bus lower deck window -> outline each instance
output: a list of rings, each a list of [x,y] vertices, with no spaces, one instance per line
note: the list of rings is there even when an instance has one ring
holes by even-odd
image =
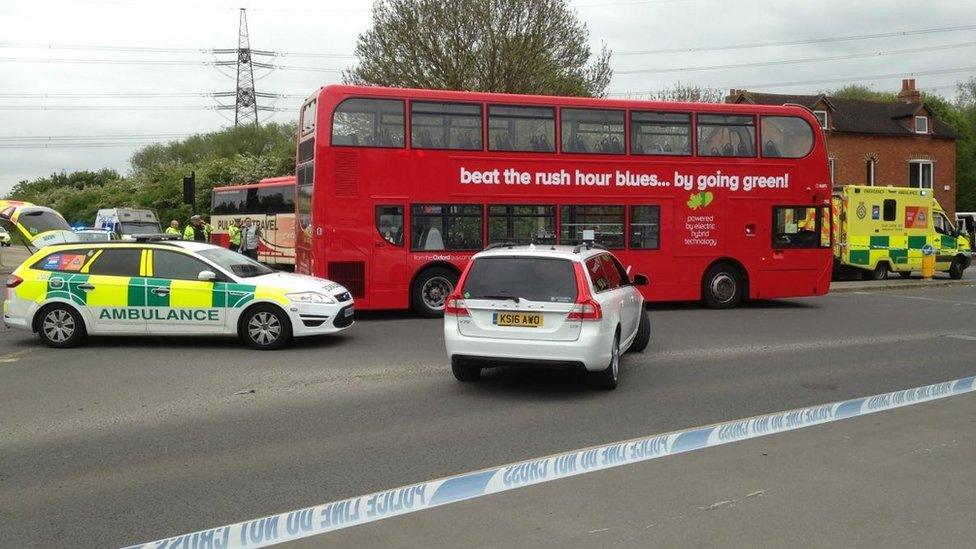
[[[483,220],[482,205],[420,204],[414,204],[411,209],[411,249],[417,251],[456,250],[479,250],[483,248],[482,218]]]
[[[817,248],[823,246],[820,228],[821,222],[817,207],[809,206],[805,207],[774,207],[773,248]],[[829,236],[827,245],[829,246]]]
[[[584,230],[594,230],[596,242],[612,249],[620,249],[624,247],[624,206],[590,206],[562,206],[560,214],[560,244],[577,244],[581,242]]]
[[[509,205],[489,205],[489,244],[497,242],[506,242],[522,244],[534,243],[539,244],[555,244],[555,206]]]
[[[660,224],[660,206],[632,206],[630,212],[630,249],[659,249]]]

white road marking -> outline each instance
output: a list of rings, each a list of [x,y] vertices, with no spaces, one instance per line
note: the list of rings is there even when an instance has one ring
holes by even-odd
[[[958,305],[965,305],[976,306],[976,302],[963,301],[942,299],[919,296],[909,296],[886,293],[872,292],[863,292],[851,292],[858,295],[869,295],[879,297],[883,297],[899,299],[923,301],[931,302],[944,303]]]

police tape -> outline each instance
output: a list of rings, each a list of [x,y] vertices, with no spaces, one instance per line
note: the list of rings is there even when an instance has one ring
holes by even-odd
[[[220,549],[264,547],[351,527],[465,500],[601,470],[768,435],[795,430],[976,391],[976,376],[921,387],[754,417],[582,449],[374,493],[127,547],[124,549]]]

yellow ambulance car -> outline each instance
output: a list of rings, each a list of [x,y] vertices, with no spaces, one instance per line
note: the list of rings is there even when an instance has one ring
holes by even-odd
[[[921,271],[923,255],[927,253],[936,255],[936,270],[948,273],[952,279],[959,279],[972,262],[970,241],[954,227],[930,189],[860,186],[835,187],[833,197],[835,274],[844,269],[858,269],[865,279],[883,280],[892,271],[906,278],[914,271]]]

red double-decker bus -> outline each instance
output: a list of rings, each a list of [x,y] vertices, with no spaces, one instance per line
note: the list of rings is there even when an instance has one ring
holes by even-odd
[[[830,183],[823,135],[813,114],[800,107],[677,103],[341,86],[323,87],[302,106],[297,152],[297,204],[296,271],[331,278],[352,290],[360,309],[414,309],[422,315],[438,314],[470,255],[492,243],[576,244],[589,229],[633,271],[647,274],[652,282],[642,290],[649,301],[703,300],[712,307],[731,307],[744,298],[775,298],[820,295],[828,292],[831,272]]]

